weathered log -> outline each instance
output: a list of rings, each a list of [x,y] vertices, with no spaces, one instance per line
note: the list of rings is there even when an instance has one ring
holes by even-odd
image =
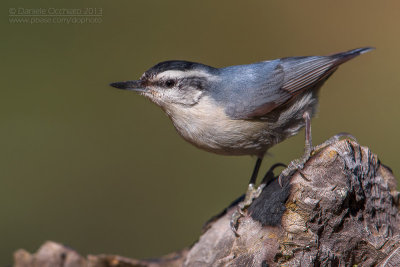
[[[241,218],[238,229],[239,237],[235,236],[230,228],[229,221],[236,207],[237,202],[207,223],[203,233],[194,245],[181,251],[153,260],[138,260],[110,255],[91,255],[83,257],[73,250],[53,242],[47,242],[34,255],[22,250],[15,252],[15,267],[63,266],[74,267],[86,266],[93,267],[118,266],[279,266],[350,266],[354,265],[365,266],[400,266],[400,232],[399,193],[396,189],[396,181],[390,169],[384,166],[368,148],[362,147],[354,141],[342,140],[315,153],[307,162],[302,170],[295,173],[284,188],[279,187],[276,179],[269,182],[258,199],[249,207],[247,215]]]

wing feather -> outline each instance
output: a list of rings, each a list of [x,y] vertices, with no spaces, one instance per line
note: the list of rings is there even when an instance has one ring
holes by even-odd
[[[263,70],[262,62],[246,66],[253,71],[255,68],[257,75],[245,77],[243,80],[251,78],[249,82],[236,84],[236,87],[245,87],[246,96],[243,94],[243,90],[234,89],[230,95],[231,101],[226,110],[227,114],[232,118],[237,119],[256,119],[265,116],[270,112],[288,102],[294,97],[304,92],[321,86],[324,81],[343,63],[374,48],[367,47],[353,50],[328,56],[292,57],[266,62]],[[243,74],[243,68],[237,68],[241,71],[235,75],[239,76]]]

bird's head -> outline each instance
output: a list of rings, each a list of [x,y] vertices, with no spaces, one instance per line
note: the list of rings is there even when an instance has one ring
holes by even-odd
[[[218,78],[218,69],[198,63],[183,61],[166,61],[157,64],[144,73],[139,80],[110,83],[110,85],[116,88],[121,89],[135,91],[146,97],[167,111],[172,107],[192,106],[197,104],[203,95],[213,84]]]

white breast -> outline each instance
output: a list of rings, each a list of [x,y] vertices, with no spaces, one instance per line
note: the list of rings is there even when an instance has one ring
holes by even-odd
[[[258,155],[264,153],[270,141],[266,138],[267,132],[267,122],[239,120],[233,120],[227,117],[223,109],[217,106],[213,100],[206,96],[203,96],[198,104],[190,107],[181,106],[181,105],[169,108],[166,112],[172,120],[175,127],[182,137],[189,142],[198,147],[218,154],[235,155]]]

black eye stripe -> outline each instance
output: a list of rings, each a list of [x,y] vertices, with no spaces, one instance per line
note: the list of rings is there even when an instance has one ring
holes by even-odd
[[[186,85],[188,85],[196,88],[201,90],[204,89],[204,85],[206,82],[207,81],[206,78],[200,77],[187,77],[181,80],[180,83],[181,87],[183,87]]]
[[[163,88],[172,88],[176,86],[180,89],[184,89],[188,87],[193,87],[202,90],[204,89],[206,82],[207,84],[207,79],[203,77],[191,76],[187,77],[184,77],[179,79],[169,78],[156,81],[149,83]]]

